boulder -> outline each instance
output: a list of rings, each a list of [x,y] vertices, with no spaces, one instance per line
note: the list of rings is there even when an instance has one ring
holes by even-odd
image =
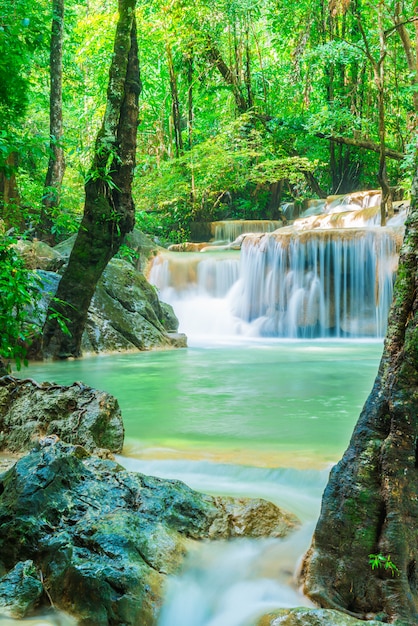
[[[155,348],[182,348],[187,346],[187,340],[185,335],[177,333],[178,321],[170,304],[160,302],[155,288],[150,285],[142,274],[127,262],[120,259],[112,259],[106,268],[98,284],[89,309],[87,321],[81,344],[83,352],[106,352],[130,350],[147,350]],[[39,269],[37,272],[42,281],[42,297],[37,310],[33,315],[33,321],[41,328],[44,322],[49,303],[56,291],[60,280],[60,274]]]
[[[109,350],[137,349],[146,350],[156,347],[173,347],[171,333],[177,333],[178,321],[170,305],[166,304],[162,307],[155,288],[150,285],[142,274],[125,261],[118,259],[113,259],[107,266],[98,284],[92,300],[82,345],[84,350],[98,352]]]
[[[79,382],[74,383],[69,387],[46,382],[40,384],[30,379],[18,379],[10,376],[0,377],[0,450],[6,449],[11,452],[24,452],[30,450],[39,438],[48,435],[55,435],[70,443],[82,445],[88,450],[97,452],[104,449],[119,453],[122,449],[124,438],[124,430],[121,413],[117,400],[108,393],[90,388]]]
[[[198,540],[260,535],[265,533],[280,537],[299,523],[293,515],[283,513],[274,505],[258,500],[240,500],[202,495],[176,480],[166,480],[128,472],[115,462],[89,455],[83,447],[63,443],[50,437],[39,442],[36,448],[0,476],[0,575],[0,598],[13,595],[19,600],[21,578],[16,576],[15,590],[9,590],[16,567],[30,567],[31,577],[41,582],[44,590],[42,601],[77,617],[79,625],[154,626],[162,600],[162,586],[166,575],[177,571],[188,548]],[[264,519],[261,529],[258,523],[260,510]],[[32,594],[41,601],[36,585]]]
[[[2,615],[17,619],[22,618],[33,610],[39,603],[44,592],[43,586],[39,576],[39,572],[34,565],[33,560],[19,561],[13,569],[1,578],[0,591],[0,621]]]
[[[367,626],[381,626],[382,622],[377,620],[364,621],[335,610],[325,609],[318,609],[296,608],[294,609],[282,609],[264,616],[258,621],[256,626],[363,626],[367,623]]]
[[[17,251],[24,261],[25,265],[28,269],[41,269],[49,271],[57,271],[64,265],[65,260],[59,252],[44,242],[35,240],[31,241],[21,239],[14,245]]]

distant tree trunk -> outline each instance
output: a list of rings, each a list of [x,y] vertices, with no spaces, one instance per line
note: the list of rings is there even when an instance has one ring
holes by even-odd
[[[21,213],[20,204],[20,196],[16,179],[17,164],[18,158],[16,152],[8,154],[0,170],[0,218],[4,221],[6,228],[10,228],[14,227],[20,229],[24,229],[24,220]]]
[[[190,151],[193,146],[193,135],[194,117],[193,94],[193,78],[194,66],[193,51],[191,50],[186,57],[187,69],[187,96],[188,106],[187,104],[188,112],[188,147]]]
[[[378,7],[379,49],[379,58],[377,62],[373,56],[365,30],[359,16],[357,20],[358,25],[363,41],[365,49],[365,53],[370,63],[373,70],[374,80],[377,92],[378,106],[379,155],[379,167],[377,177],[382,190],[381,209],[381,225],[385,226],[387,216],[391,217],[393,213],[392,196],[387,175],[386,162],[386,132],[385,109],[385,84],[384,63],[387,52],[386,49],[386,35],[383,24],[383,1],[379,0]]]
[[[85,203],[83,219],[66,269],[60,282],[56,296],[58,300],[49,308],[43,332],[43,355],[57,358],[76,357],[80,356],[81,337],[85,326],[89,305],[98,281],[109,260],[116,254],[125,235],[133,229],[135,218],[131,190],[135,159],[138,116],[138,98],[141,88],[139,73],[135,13],[136,0],[119,0],[119,13],[107,95],[107,104],[101,129],[96,140],[94,160],[85,187]],[[56,311],[68,320],[67,324],[70,335],[64,332],[56,315]]]
[[[349,446],[342,459],[333,469],[323,496],[322,508],[310,549],[305,557],[302,571],[305,593],[322,607],[338,609],[364,619],[379,615],[379,619],[409,626],[418,624],[418,323],[418,162],[417,155],[410,211],[399,266],[383,354],[376,380],[353,433]],[[369,554],[381,555],[382,567],[372,569],[369,563]]]
[[[177,78],[174,67],[171,47],[168,43],[166,46],[166,51],[169,74],[170,87],[172,106],[172,116],[174,133],[176,154],[177,158],[183,153],[183,143],[181,129],[181,119],[179,95],[178,96]]]
[[[64,152],[62,145],[63,127],[62,104],[62,65],[64,22],[64,0],[52,0],[52,24],[50,48],[50,154],[40,217],[39,236],[50,243],[55,243],[55,238],[51,231],[54,221],[54,210],[59,206],[60,192],[65,170]]]

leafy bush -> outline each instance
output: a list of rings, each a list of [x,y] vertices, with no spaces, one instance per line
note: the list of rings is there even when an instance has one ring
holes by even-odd
[[[40,282],[35,273],[26,269],[22,260],[13,246],[14,239],[3,235],[0,239],[0,291],[2,295],[0,301],[0,359],[6,363],[6,368],[10,369],[13,361],[19,371],[22,364],[27,364],[26,358],[27,350],[33,339],[36,329],[33,323],[29,322],[30,313],[37,305],[40,295],[39,288]]]

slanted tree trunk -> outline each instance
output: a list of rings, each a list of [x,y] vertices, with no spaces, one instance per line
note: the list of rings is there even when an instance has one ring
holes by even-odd
[[[246,100],[241,91],[241,88],[237,78],[236,72],[227,65],[222,57],[220,52],[211,39],[207,37],[205,53],[210,63],[217,68],[227,85],[230,86],[234,97],[237,110],[239,114],[245,113],[249,108],[249,104]]]
[[[55,243],[55,238],[52,232],[52,228],[54,221],[54,209],[59,206],[60,192],[65,170],[64,152],[62,145],[63,127],[62,104],[62,65],[64,22],[64,0],[52,0],[52,24],[50,48],[50,154],[45,183],[39,227],[39,236],[50,243]]]
[[[322,508],[310,549],[305,557],[302,571],[305,593],[322,607],[335,608],[362,618],[379,613],[381,618],[410,626],[418,624],[418,301],[418,155],[412,193],[412,201],[403,244],[383,354],[375,383],[354,430],[349,446],[342,459],[333,469],[323,496]],[[372,569],[369,563],[369,554],[381,555],[383,567]],[[387,564],[394,563],[397,571]]]
[[[83,219],[66,269],[60,282],[56,296],[58,300],[50,306],[43,332],[43,355],[57,358],[76,357],[80,355],[80,345],[90,303],[97,283],[108,262],[117,252],[126,234],[133,229],[135,218],[131,189],[135,160],[138,114],[138,98],[141,88],[139,73],[135,13],[136,0],[119,0],[119,17],[109,78],[106,109],[101,129],[96,140],[94,160],[85,186],[85,203]],[[57,311],[66,318],[70,335],[64,332],[56,315]]]

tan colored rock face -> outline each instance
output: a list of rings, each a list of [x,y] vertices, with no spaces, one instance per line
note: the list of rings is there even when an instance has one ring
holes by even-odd
[[[338,611],[325,609],[314,609],[297,608],[293,609],[282,609],[264,616],[259,619],[256,626],[362,626],[366,623],[369,626],[381,626],[382,622],[373,620],[365,622],[357,619]]]

